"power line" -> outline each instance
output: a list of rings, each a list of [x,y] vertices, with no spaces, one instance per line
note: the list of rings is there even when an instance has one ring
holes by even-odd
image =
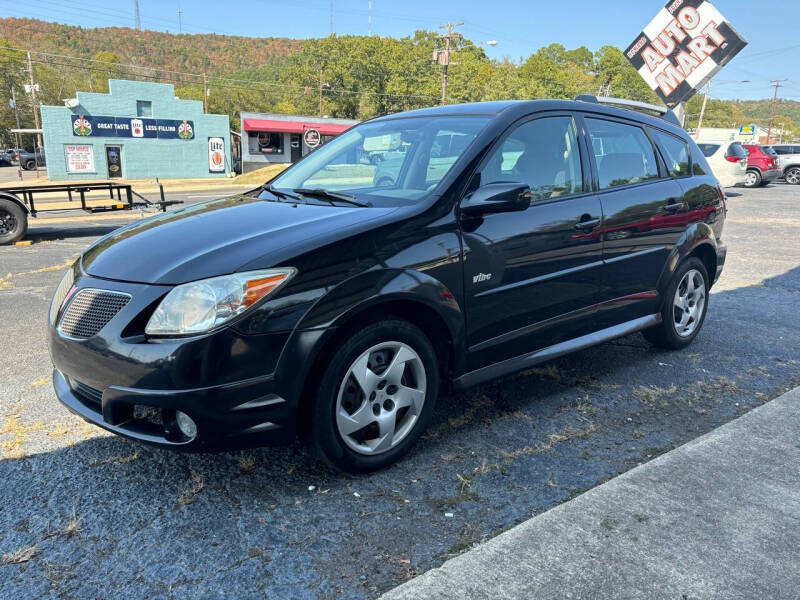
[[[67,62],[61,62],[50,60],[31,60],[38,64],[63,66],[81,69],[86,69],[108,73],[111,69],[118,68],[142,71],[149,71],[153,73],[161,72],[162,76],[144,73],[133,73],[138,77],[157,80],[162,79],[183,84],[187,83],[179,78],[169,76],[182,76],[194,79],[191,83],[200,84],[204,77],[204,73],[191,73],[125,63],[112,62],[60,54],[31,51],[32,54],[44,57],[50,57],[99,64],[104,66],[78,65]],[[315,89],[311,86],[253,80],[229,78],[217,76],[207,76],[205,80],[216,82],[270,87],[280,89],[309,91]],[[434,100],[434,96],[418,94],[400,94],[384,92],[378,92],[329,87],[325,91],[339,94],[375,96],[391,98],[400,98]],[[11,53],[22,53],[27,51],[13,47],[5,47],[0,50]],[[232,85],[244,89],[251,89],[238,85]]]

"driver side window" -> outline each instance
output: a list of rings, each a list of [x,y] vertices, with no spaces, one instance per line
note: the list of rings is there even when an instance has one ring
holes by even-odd
[[[530,185],[533,201],[539,201],[577,193],[583,191],[583,179],[575,123],[571,117],[547,117],[528,122],[519,126],[493,151],[481,173],[480,185],[497,182],[519,182]]]

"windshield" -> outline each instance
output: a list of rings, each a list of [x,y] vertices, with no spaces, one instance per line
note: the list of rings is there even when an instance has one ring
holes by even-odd
[[[438,116],[401,118],[365,123],[352,129],[320,148],[271,183],[271,187],[282,192],[311,189],[350,194],[361,200],[385,205],[414,203],[434,189],[450,170],[488,121],[487,117]]]

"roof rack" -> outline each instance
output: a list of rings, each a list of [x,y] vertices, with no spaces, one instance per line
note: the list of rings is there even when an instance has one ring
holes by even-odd
[[[583,94],[576,97],[577,101],[609,105],[636,111],[650,113],[654,113],[661,118],[677,126],[682,127],[682,125],[673,111],[666,106],[661,106],[627,99],[611,97]]]

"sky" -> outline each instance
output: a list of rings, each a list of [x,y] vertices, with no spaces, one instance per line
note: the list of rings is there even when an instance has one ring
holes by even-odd
[[[593,51],[608,43],[625,49],[665,4],[665,0],[505,0],[501,2],[458,0],[371,0],[372,35],[404,37],[419,29],[436,29],[445,22],[465,22],[458,30],[474,42],[497,41],[497,46],[485,46],[488,56],[495,58],[508,57],[517,62],[543,46],[557,41],[569,49],[585,45]],[[771,80],[788,78],[779,91],[781,97],[800,100],[800,38],[797,27],[797,0],[787,0],[767,3],[762,0],[714,0],[714,4],[750,44],[715,77],[711,98],[763,99],[772,97]],[[180,8],[183,33],[214,33],[260,37],[306,38],[327,36],[331,31],[331,0],[139,0],[142,28],[177,32]],[[113,4],[102,0],[0,0],[0,16],[29,17],[87,27],[134,26],[134,0],[121,0]],[[367,35],[369,28],[369,0],[333,0],[333,30],[338,34]]]

